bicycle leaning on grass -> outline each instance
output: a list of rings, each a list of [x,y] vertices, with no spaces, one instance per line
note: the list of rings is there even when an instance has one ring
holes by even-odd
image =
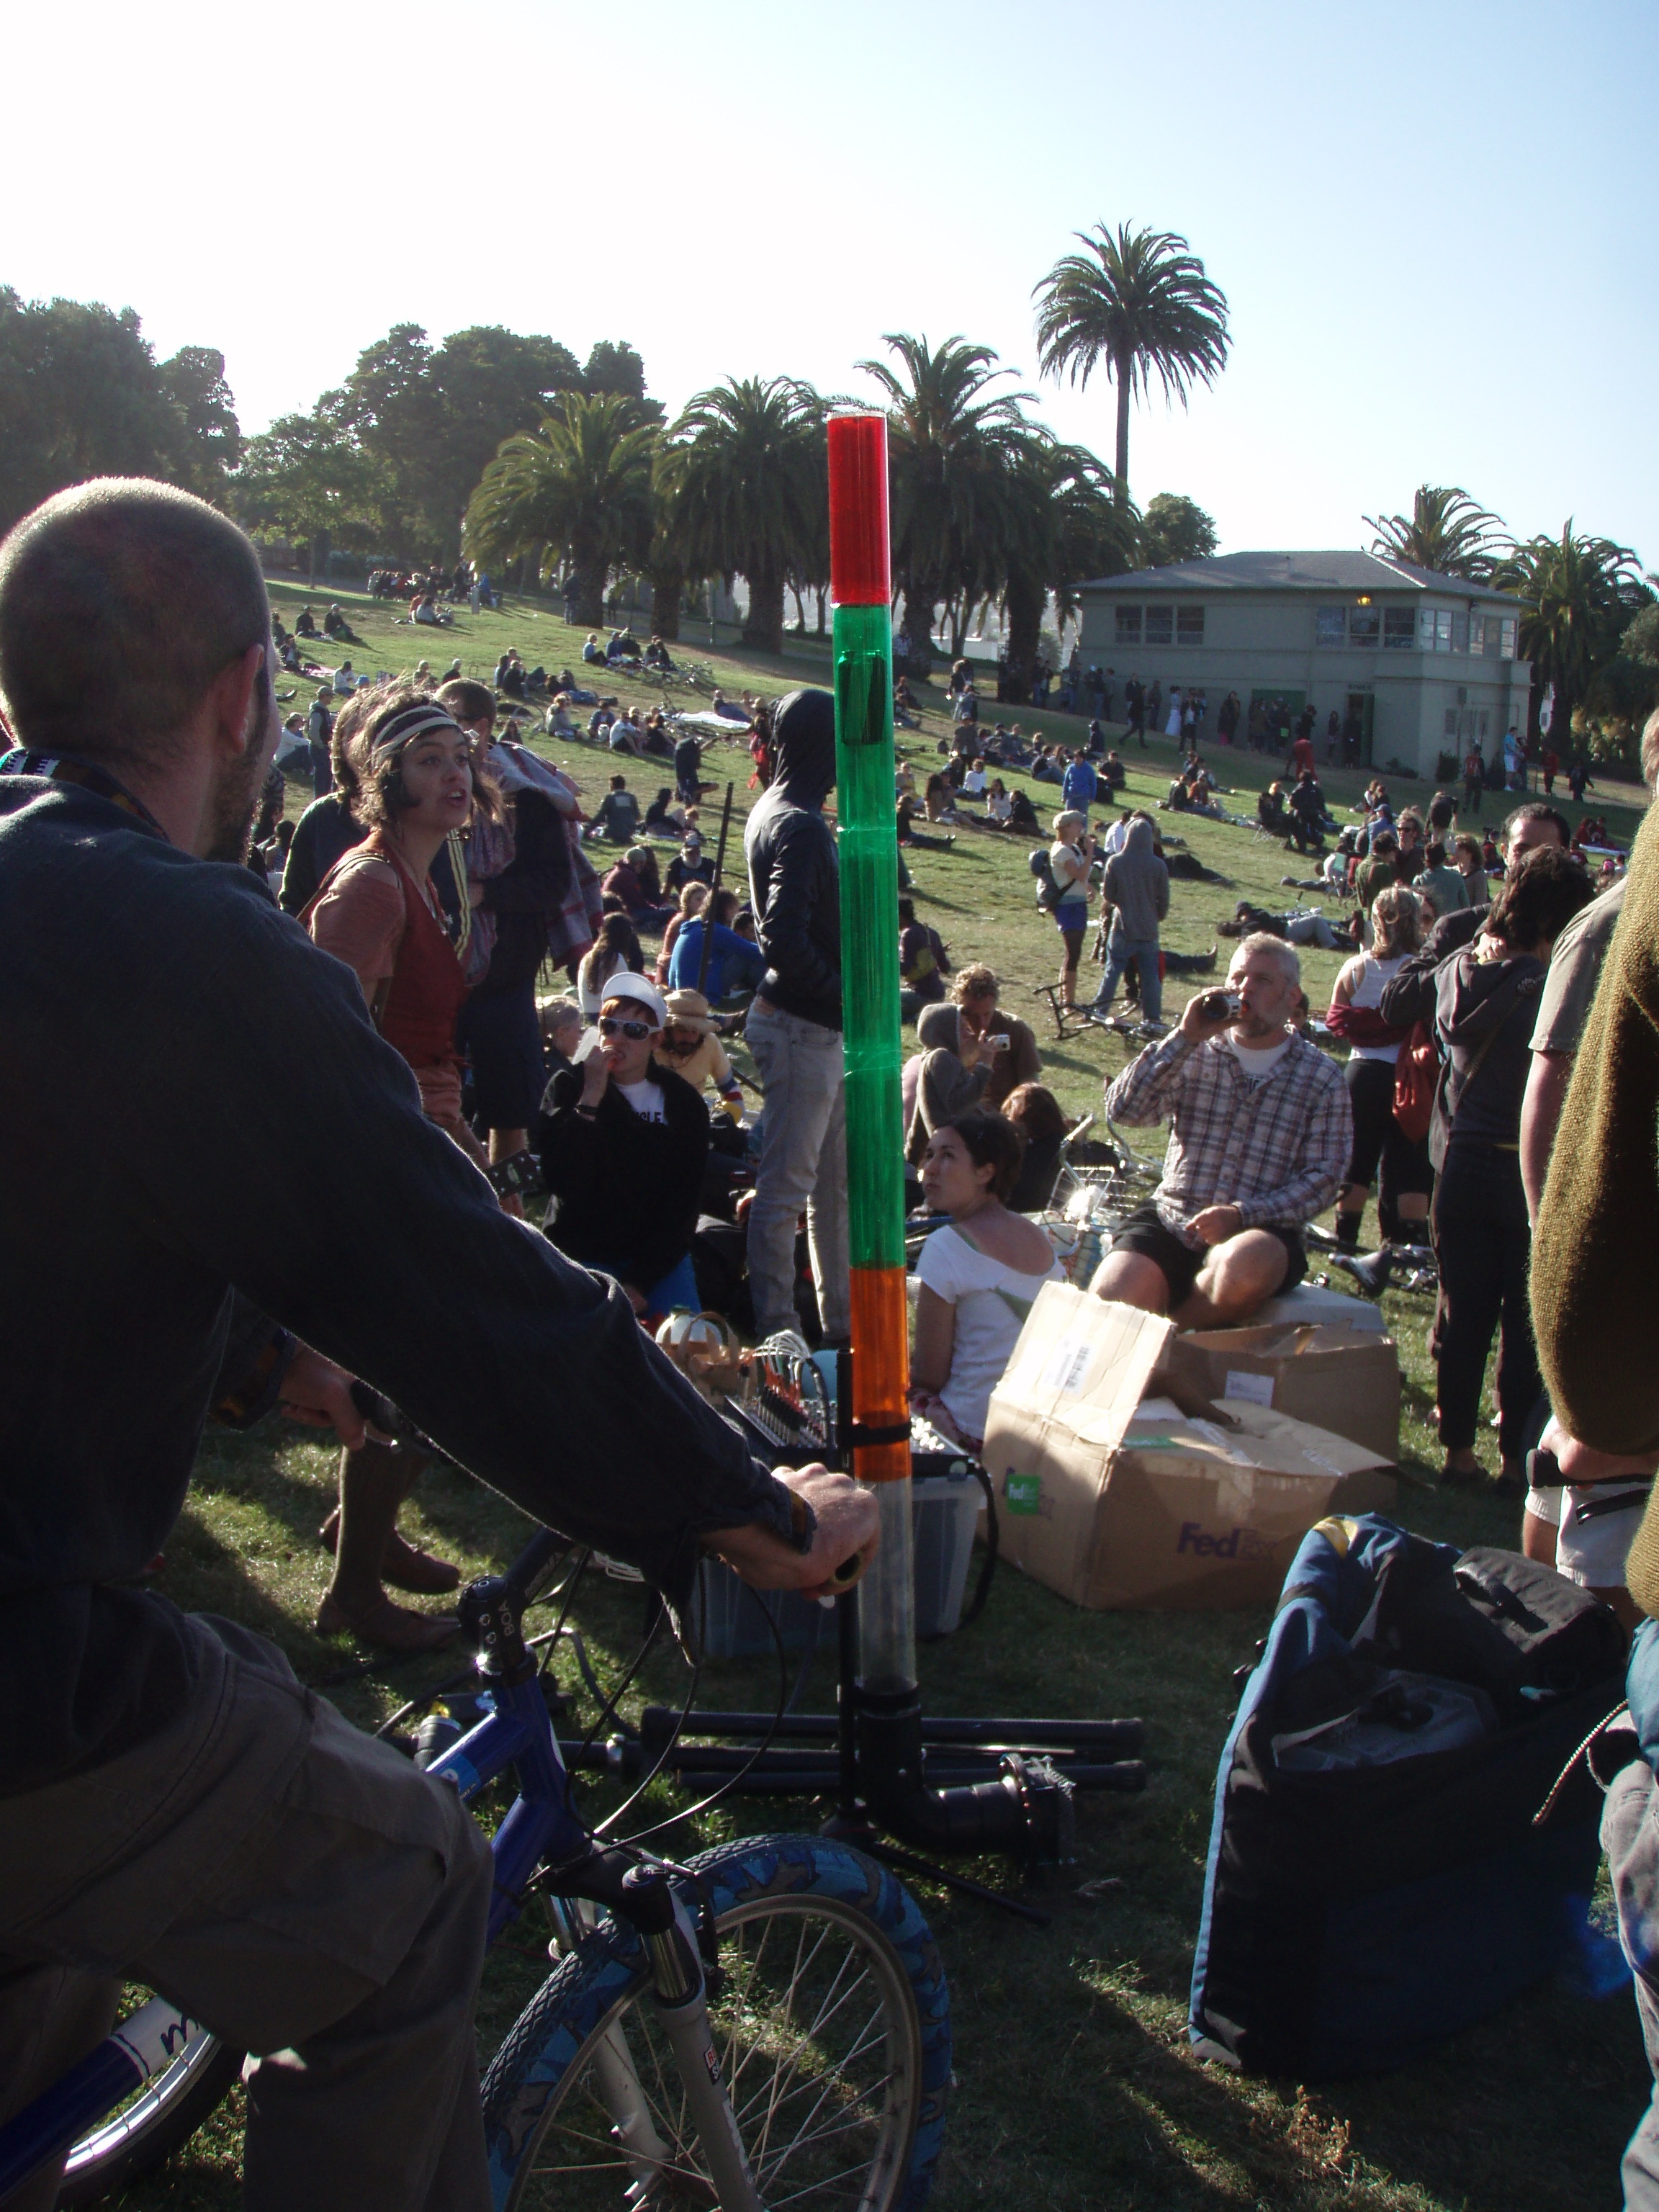
[[[816,1836],[768,1835],[731,1841],[680,1864],[606,1835],[666,1763],[666,1750],[618,1810],[592,1829],[573,1805],[568,1771],[522,1620],[572,1557],[566,1539],[543,1531],[506,1572],[471,1584],[460,1610],[476,1662],[485,1716],[431,1763],[470,1802],[510,1768],[518,1792],[495,1832],[490,1942],[538,1899],[551,1921],[553,1970],[501,2045],[482,2085],[489,2172],[499,2212],[704,2204],[729,2212],[852,2207],[861,2212],[914,2212],[926,2201],[940,2144],[951,2059],[947,1985],[932,1936],[913,1899],[888,1871],[854,1849]],[[138,2005],[99,2048],[0,2130],[0,2202],[42,2162],[71,2147],[60,2205],[94,2202],[155,2164],[203,2123],[236,2078],[241,2057],[159,1996]],[[582,1553],[559,1591],[567,1602],[586,1559]]]

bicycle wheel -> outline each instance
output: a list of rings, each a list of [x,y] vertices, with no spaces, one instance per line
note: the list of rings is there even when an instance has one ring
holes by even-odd
[[[938,1952],[916,1904],[890,1874],[860,1852],[813,1837],[743,1838],[690,1862],[714,1911],[724,1978],[709,2014],[732,2105],[763,2203],[808,2211],[914,2212],[926,2201],[939,2151],[951,2068],[948,1992]],[[635,1940],[609,1919],[550,1975],[505,2041],[484,2080],[486,2132],[497,2212],[584,2212],[714,2201]]]
[[[206,2030],[197,2028],[168,2064],[73,2145],[56,2202],[60,2209],[94,2204],[118,2193],[179,2148],[218,2106],[239,2077],[244,2054],[228,2048]],[[121,2009],[123,2019],[144,2002],[149,1991],[128,1990]]]

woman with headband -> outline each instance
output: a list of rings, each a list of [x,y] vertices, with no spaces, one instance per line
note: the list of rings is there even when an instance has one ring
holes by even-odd
[[[465,830],[488,793],[475,786],[472,741],[444,707],[409,684],[392,688],[353,735],[350,755],[360,781],[353,809],[369,827],[368,838],[337,860],[302,918],[315,942],[355,969],[375,1026],[414,1072],[425,1113],[483,1168],[485,1154],[463,1119],[455,1024],[467,991],[462,965],[430,875],[433,863],[451,836]],[[334,1573],[316,1618],[320,1633],[352,1632],[364,1640],[404,1653],[435,1649],[453,1638],[459,1623],[401,1607],[386,1595],[384,1583],[426,1595],[456,1589],[459,1570],[408,1543],[396,1530],[397,1510],[426,1462],[420,1454],[371,1442],[341,1456],[338,1509],[322,1532],[336,1550]]]

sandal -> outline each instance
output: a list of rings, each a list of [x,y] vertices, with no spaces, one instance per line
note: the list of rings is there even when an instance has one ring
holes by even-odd
[[[384,1547],[379,1568],[381,1580],[404,1592],[420,1595],[444,1595],[456,1589],[463,1580],[459,1568],[410,1543],[394,1528]],[[337,1506],[318,1531],[319,1541],[331,1554],[337,1550],[339,1517]]]
[[[454,1617],[428,1615],[400,1607],[384,1595],[359,1612],[350,1613],[331,1592],[323,1597],[313,1624],[319,1635],[349,1634],[386,1650],[410,1655],[437,1650],[450,1643],[459,1632],[460,1624]]]

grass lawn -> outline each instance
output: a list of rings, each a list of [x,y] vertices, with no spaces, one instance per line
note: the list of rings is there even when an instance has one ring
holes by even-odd
[[[1629,1993],[1601,2000],[1547,1986],[1417,2067],[1376,2081],[1320,2087],[1239,2081],[1188,2056],[1183,2021],[1217,1757],[1235,1699],[1230,1675],[1265,1629],[1265,1614],[1086,1614],[1006,1571],[977,1626],[921,1654],[923,1686],[931,1711],[1144,1716],[1152,1776],[1143,1798],[1079,1801],[1080,1863],[1052,1881],[1046,1931],[921,1888],[951,1973],[957,2075],[935,2204],[995,2212],[1135,2212],[1135,2208],[1372,2208],[1374,2212],[1571,2212],[1619,2203],[1618,2157],[1649,2090]],[[325,1577],[315,1533],[332,1495],[332,1455],[272,1421],[246,1437],[209,1439],[187,1511],[169,1547],[161,1587],[182,1604],[232,1613],[276,1638],[303,1676],[370,1726],[453,1662],[386,1665],[309,1627]],[[920,904],[957,961],[988,959],[1005,980],[1005,1006],[1036,1019],[1034,988],[1056,972],[1058,937],[1034,903],[1024,840],[965,830],[951,851],[908,856]],[[368,601],[337,593],[366,643],[352,653],[358,669],[407,667],[421,656],[485,675],[509,642],[532,665],[575,665],[582,635],[538,602],[457,623],[452,638],[397,629]],[[1273,905],[1298,861],[1240,830],[1184,817],[1172,825],[1223,883],[1175,884],[1168,944],[1201,951],[1240,897]],[[512,1554],[527,1526],[515,1511],[450,1469],[428,1475],[406,1518],[423,1540],[479,1571]],[[125,2201],[181,2212],[236,2204],[240,2116],[233,2104],[164,2174]],[[1394,1295],[1385,1303],[1407,1374],[1404,1468],[1420,1485],[1437,1462],[1426,1419],[1433,1397],[1424,1302]],[[1515,1508],[1407,1486],[1401,1517],[1425,1534],[1460,1543],[1516,1541]],[[489,2050],[545,1971],[544,1932],[530,1920],[489,1960],[482,2034]],[[593,1579],[575,1609],[595,1668],[608,1685],[632,1652],[640,1593]],[[1103,1031],[1050,1050],[1036,1022],[1047,1076],[1070,1112],[1091,1109],[1128,1048]],[[823,678],[823,647],[792,639],[783,665],[721,651],[720,680],[772,693]],[[775,1670],[732,1662],[706,1668],[702,1699],[712,1706],[770,1702]],[[745,1829],[815,1825],[814,1808],[751,1805],[697,1824],[703,1842]],[[1275,764],[1212,746],[1210,763],[1247,814]],[[1167,787],[1173,748],[1158,741],[1130,759],[1130,801],[1151,805]],[[580,744],[558,750],[592,798],[603,789],[611,756]],[[1621,838],[1634,830],[1634,792],[1601,789],[1592,802]],[[935,696],[921,732],[901,733],[920,769],[946,727]],[[641,1692],[651,1700],[684,1696],[678,1661],[651,1664]],[[1314,1006],[1322,1010],[1339,956],[1304,955]],[[736,747],[711,757],[708,774],[732,776],[746,811],[748,757]],[[1357,797],[1362,776],[1335,772],[1326,786],[1339,814]],[[1025,710],[1020,722],[1069,735],[1082,723]],[[1088,1902],[1077,1885],[1104,1875],[1121,1885]],[[641,789],[666,781],[647,763],[629,776]],[[277,583],[285,619],[307,594]],[[606,688],[648,705],[657,695],[627,683]],[[823,1659],[813,1690],[826,1708],[832,1689]],[[988,1861],[967,1869],[995,1882],[1002,1872]]]

